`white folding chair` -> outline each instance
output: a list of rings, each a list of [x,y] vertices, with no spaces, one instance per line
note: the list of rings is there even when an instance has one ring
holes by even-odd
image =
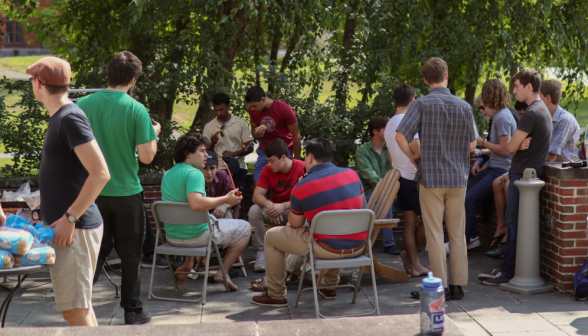
[[[375,309],[368,313],[355,315],[337,316],[329,316],[332,317],[338,317],[372,315],[376,311],[376,315],[380,315],[374,269],[371,239],[375,217],[374,212],[368,209],[361,209],[357,210],[349,210],[323,211],[315,216],[310,226],[310,232],[307,252],[304,258],[304,266],[309,260],[312,277],[313,288],[303,288],[303,282],[304,274],[302,274],[294,307],[297,308],[302,291],[309,290],[313,290],[316,318],[325,317],[320,313],[318,299],[318,289],[347,288],[354,288],[354,293],[352,303],[354,305],[361,281],[358,280],[355,286],[350,284],[333,286],[325,286],[317,287],[315,270],[351,267],[360,267],[359,279],[360,280],[365,266],[369,266],[372,273],[372,280],[375,302]],[[367,256],[364,254],[354,258],[338,259],[315,259],[313,249],[313,234],[327,234],[332,236],[353,234],[368,231],[367,240],[365,246]]]
[[[170,202],[160,201],[152,204],[152,211],[157,230],[154,255],[161,254],[165,255],[172,275],[176,290],[179,289],[175,274],[189,272],[174,272],[169,257],[170,255],[183,256],[206,257],[205,272],[198,272],[199,275],[203,275],[203,286],[201,299],[195,300],[189,300],[163,297],[159,297],[153,294],[153,283],[155,267],[155,257],[152,269],[148,299],[154,299],[184,302],[191,302],[196,303],[200,302],[204,305],[206,302],[206,296],[209,268],[209,264],[212,250],[210,246],[213,246],[220,266],[222,262],[217,244],[212,234],[213,230],[208,211],[195,211],[191,209],[188,203],[182,202]],[[195,248],[176,247],[166,242],[163,238],[161,231],[163,222],[178,225],[190,225],[207,223],[210,234],[207,246]],[[230,292],[224,268],[221,266],[221,270],[226,290]],[[160,240],[162,244],[158,246]]]

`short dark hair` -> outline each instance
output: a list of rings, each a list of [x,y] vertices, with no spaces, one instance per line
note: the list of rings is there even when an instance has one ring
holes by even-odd
[[[288,147],[284,141],[284,140],[280,139],[276,139],[266,147],[263,150],[267,158],[269,158],[273,156],[275,156],[279,159],[281,159],[284,154],[287,158],[289,156],[289,152]]]
[[[174,148],[173,154],[173,158],[177,165],[185,161],[188,154],[194,153],[202,144],[207,145],[209,144],[209,140],[201,134],[196,132],[192,132],[178,138]]]
[[[372,117],[368,123],[368,130],[370,137],[374,137],[373,130],[378,130],[384,128],[385,128],[389,120],[386,116],[379,115],[377,116]]]
[[[516,111],[522,110],[526,110],[528,107],[527,103],[525,102],[521,102],[517,100],[516,101],[514,107]]]
[[[436,57],[431,57],[425,61],[421,69],[423,75],[425,80],[430,84],[435,84],[443,82],[445,78],[445,73],[449,72],[447,64],[443,59]]]
[[[255,86],[251,87],[247,92],[245,97],[245,101],[248,103],[253,102],[260,102],[262,98],[266,97],[265,91],[259,86]]]
[[[215,105],[219,105],[226,104],[227,106],[231,104],[230,103],[231,101],[229,96],[223,93],[216,93],[212,99],[212,104]]]
[[[66,93],[69,87],[68,85],[62,86],[57,86],[48,84],[44,84],[45,87],[49,94],[52,95],[61,94]]]
[[[530,83],[533,89],[533,92],[538,93],[541,87],[542,83],[541,75],[534,69],[524,69],[513,76],[512,81],[513,85],[517,79],[518,79],[523,86],[525,86]]]
[[[560,103],[562,94],[562,83],[557,80],[545,80],[541,85],[540,91],[544,96],[548,96],[549,95],[553,104],[557,105]]]
[[[414,88],[410,84],[404,83],[399,83],[394,89],[394,102],[397,107],[403,107],[408,106],[411,101],[416,97],[416,92]]]
[[[134,77],[136,80],[142,72],[142,63],[137,56],[128,51],[123,51],[116,54],[111,61],[108,68],[108,73],[109,77],[108,82],[108,86],[115,87],[121,85],[128,85]]]
[[[334,149],[332,143],[328,139],[321,137],[315,138],[307,142],[305,149],[306,154],[311,154],[315,157],[313,158],[320,163],[333,162],[334,158]]]

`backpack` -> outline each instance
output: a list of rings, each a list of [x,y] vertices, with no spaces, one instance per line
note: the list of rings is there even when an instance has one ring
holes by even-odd
[[[575,297],[576,301],[583,301],[588,299],[588,258],[584,263],[580,270],[575,274],[574,279],[574,287],[573,294]]]

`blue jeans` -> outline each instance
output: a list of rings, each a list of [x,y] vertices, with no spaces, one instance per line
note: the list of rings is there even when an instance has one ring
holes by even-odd
[[[515,186],[514,182],[521,179],[523,175],[519,174],[510,173],[510,182],[508,192],[508,200],[505,220],[508,229],[507,234],[507,238],[505,246],[505,253],[504,258],[500,266],[500,270],[508,276],[513,277],[515,273],[516,253],[519,207],[519,189]]]
[[[259,180],[260,175],[263,169],[268,162],[265,155],[264,151],[258,148],[256,151],[258,158],[255,164],[254,175],[254,179],[255,181]],[[289,157],[291,158],[293,157],[293,153],[289,153]]]
[[[384,247],[388,247],[393,246],[395,245],[395,241],[392,228],[387,228],[385,229],[381,229],[382,235],[383,237]],[[387,216],[386,219],[390,219],[393,218],[393,207],[391,207]],[[369,202],[369,200],[373,192],[373,190],[365,194],[366,202]]]
[[[471,175],[469,176],[465,202],[466,224],[466,237],[467,241],[478,236],[476,224],[476,217],[477,211],[493,194],[493,181],[498,177],[504,174],[506,170],[502,168],[487,167],[487,168],[481,171],[476,176]]]

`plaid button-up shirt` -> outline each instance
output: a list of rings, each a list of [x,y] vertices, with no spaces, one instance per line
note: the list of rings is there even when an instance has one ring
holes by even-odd
[[[397,129],[410,143],[417,132],[419,134],[421,149],[421,160],[414,179],[427,188],[459,188],[466,187],[468,178],[470,154],[470,143],[477,139],[478,133],[471,107],[467,102],[452,95],[448,88],[433,88],[429,94],[415,101],[409,109]]]
[[[578,157],[578,149],[575,143],[579,141],[581,130],[575,117],[569,112],[565,110],[559,105],[553,116],[553,126],[552,141],[548,152],[559,156],[556,159],[557,162],[563,162],[571,160]]]

